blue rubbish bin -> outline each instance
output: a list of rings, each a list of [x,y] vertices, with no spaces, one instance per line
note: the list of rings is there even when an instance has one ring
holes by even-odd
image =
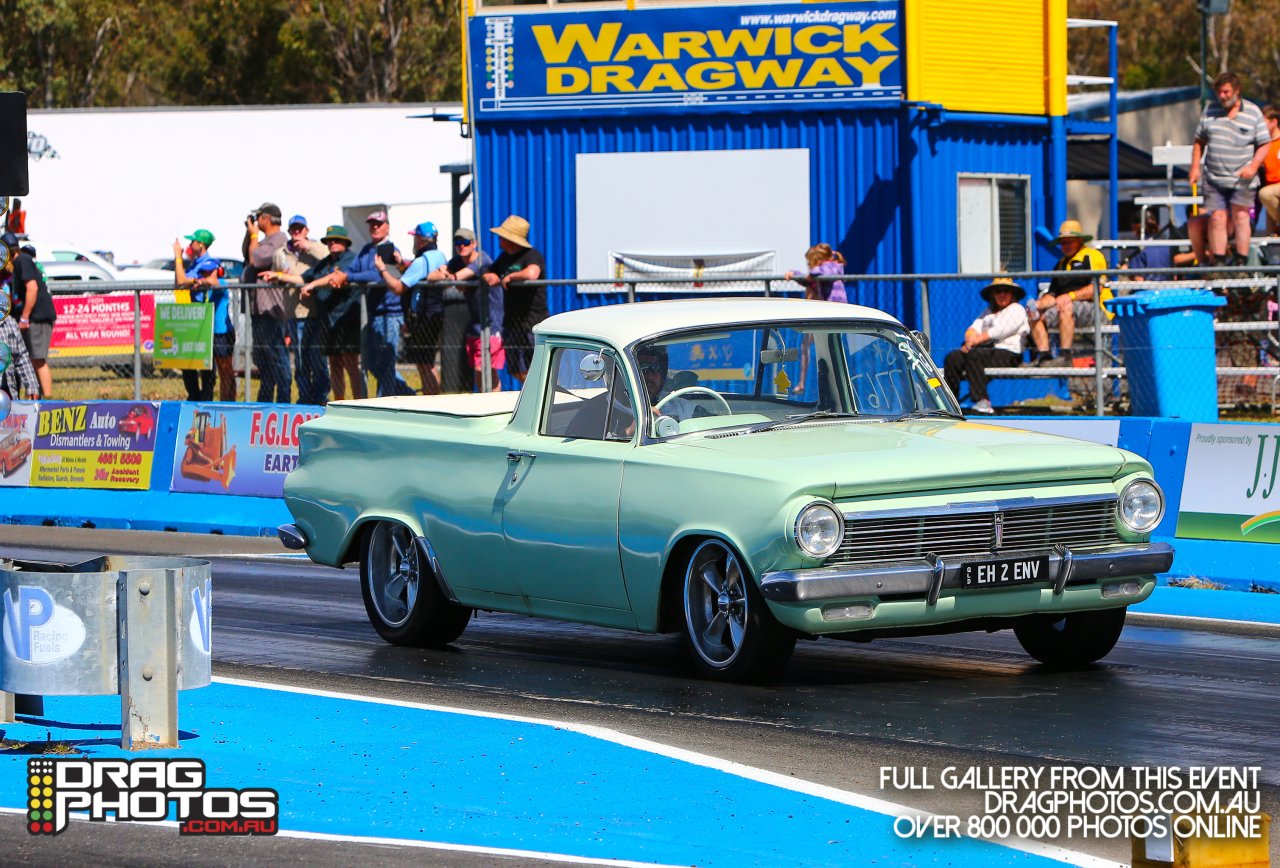
[[[1170,290],[1166,291],[1141,291],[1105,302],[1114,314],[1120,329],[1120,339],[1126,370],[1132,415],[1177,418],[1198,421],[1217,421],[1218,405],[1215,342],[1213,329],[1214,309],[1225,305],[1226,300],[1205,290]]]

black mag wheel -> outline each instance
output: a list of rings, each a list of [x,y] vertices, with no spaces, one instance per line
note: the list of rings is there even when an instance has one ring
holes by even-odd
[[[785,664],[794,649],[796,636],[776,622],[756,588],[753,580],[744,570],[737,554],[723,541],[711,539],[700,544],[690,557],[683,584],[684,639],[692,661],[702,674],[715,680],[734,681],[750,680],[777,670]]]
[[[1087,665],[1103,658],[1113,649],[1121,634],[1125,623],[1127,607],[1060,614],[1034,615],[1023,617],[1014,626],[1015,635],[1025,651],[1039,662],[1051,667],[1071,667]]]
[[[450,602],[442,593],[430,566],[425,552],[410,529],[396,522],[381,521],[374,524],[365,535],[360,564],[362,594],[369,620],[381,637],[392,644],[427,647],[440,647],[454,641],[464,630],[471,616],[471,610]]]

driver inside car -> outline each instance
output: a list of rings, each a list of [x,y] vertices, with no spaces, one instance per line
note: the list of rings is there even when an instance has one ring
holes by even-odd
[[[694,417],[695,405],[682,397],[675,397],[665,401],[659,409],[657,405],[665,396],[676,390],[667,381],[669,365],[668,353],[663,346],[643,345],[636,350],[636,358],[648,395],[649,401],[655,416],[668,416],[680,421]]]

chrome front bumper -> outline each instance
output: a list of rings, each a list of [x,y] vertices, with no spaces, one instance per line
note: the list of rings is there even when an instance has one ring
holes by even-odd
[[[894,595],[925,595],[932,605],[943,589],[961,589],[961,571],[964,564],[985,560],[970,557],[949,561],[934,557],[930,560],[856,568],[792,570],[767,573],[761,577],[760,590],[766,600],[783,603],[818,603],[862,597]],[[1049,553],[1049,578],[1056,594],[1061,594],[1066,586],[1091,583],[1104,579],[1164,572],[1172,565],[1174,549],[1166,543],[1151,543],[1075,554],[1061,545]],[[1002,552],[988,559],[1002,559],[1044,555],[1040,552]],[[1026,587],[1021,584],[1004,587]]]

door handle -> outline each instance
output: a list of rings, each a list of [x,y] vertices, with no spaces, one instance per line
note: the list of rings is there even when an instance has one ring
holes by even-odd
[[[532,460],[536,459],[536,454],[530,452],[517,450],[512,450],[507,452],[507,460],[510,462],[517,462],[525,458]]]

